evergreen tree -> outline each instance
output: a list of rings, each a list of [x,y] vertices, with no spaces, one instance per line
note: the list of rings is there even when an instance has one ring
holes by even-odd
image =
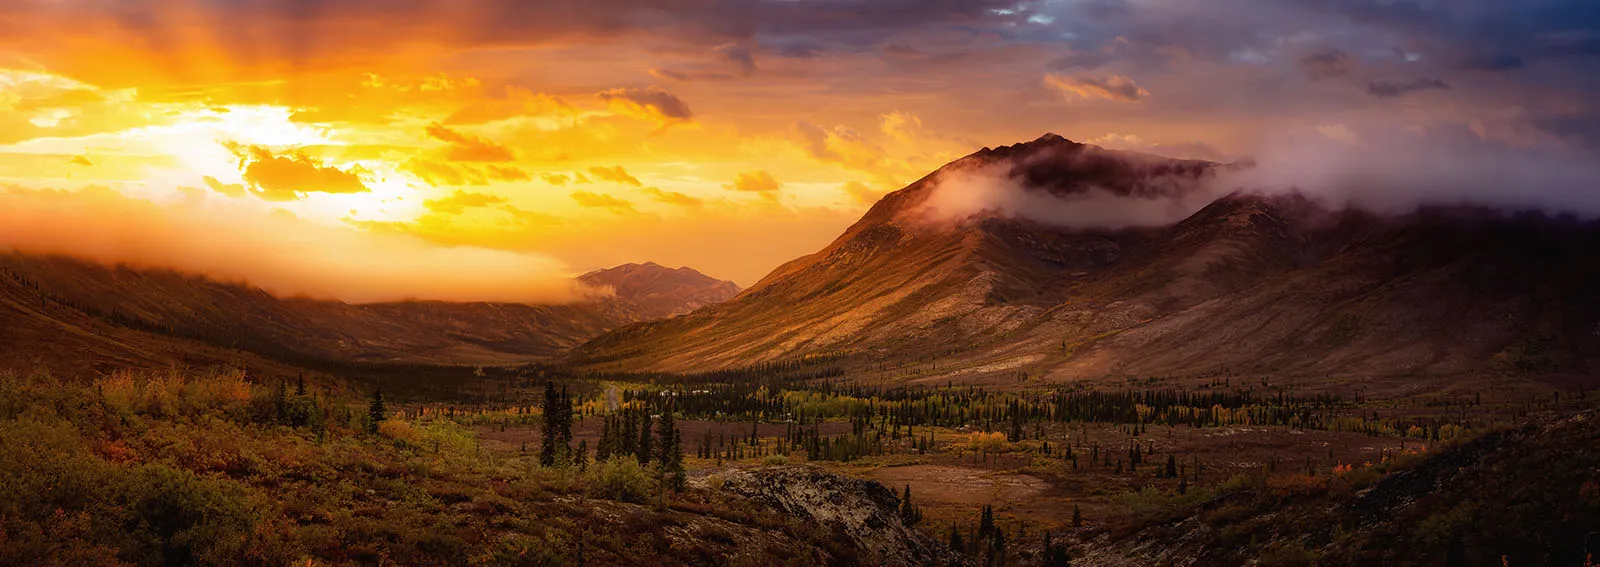
[[[381,389],[375,389],[369,405],[369,415],[368,432],[374,434],[378,432],[379,424],[386,419],[387,413]]]
[[[560,402],[559,395],[552,382],[547,382],[545,390],[542,408],[543,412],[542,435],[542,443],[540,457],[540,462],[543,466],[550,467],[556,464],[558,454],[557,445],[560,439],[560,412],[559,408]]]
[[[1081,509],[1076,503],[1073,508],[1072,519],[1072,525],[1075,527],[1081,527],[1083,524]]]
[[[1044,546],[1041,564],[1046,567],[1068,567],[1070,566],[1066,549],[1055,545],[1053,541],[1051,532],[1046,531],[1044,538]]]
[[[571,399],[566,386],[563,386],[559,395],[557,407],[558,411],[557,432],[558,436],[557,445],[558,456],[569,456],[572,451],[572,432],[573,412]]]
[[[648,464],[653,456],[653,443],[651,429],[651,416],[647,413],[640,415],[639,438],[634,453],[638,458],[641,465]]]
[[[903,524],[907,526],[913,526],[920,522],[922,518],[922,514],[919,507],[915,506],[911,499],[911,491],[908,483],[905,487],[901,501],[900,512]]]
[[[965,553],[964,545],[960,533],[955,524],[952,524],[950,529],[949,542],[949,546],[955,553],[960,554]]]
[[[614,435],[613,419],[608,416],[602,423],[602,427],[599,441],[597,445],[595,458],[596,462],[605,461],[610,458],[614,441],[613,437]]]

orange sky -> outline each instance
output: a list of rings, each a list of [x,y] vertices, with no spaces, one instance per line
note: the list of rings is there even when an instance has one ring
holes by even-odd
[[[748,286],[783,261],[817,250],[855,220],[876,198],[977,147],[1029,140],[1047,131],[1111,146],[1214,159],[1245,155],[1268,130],[1287,124],[1325,134],[1372,121],[1454,128],[1527,141],[1561,137],[1528,128],[1543,113],[1582,115],[1592,109],[1581,88],[1507,86],[1481,75],[1446,75],[1449,45],[1416,30],[1387,32],[1381,23],[1300,24],[1288,12],[1269,21],[1275,34],[1246,45],[1213,45],[1234,38],[1157,25],[1165,18],[1203,27],[1205,16],[1166,2],[839,2],[803,12],[798,3],[685,1],[663,9],[653,2],[342,0],[326,2],[18,0],[0,12],[0,200],[7,208],[0,246],[192,269],[266,285],[270,290],[368,300],[408,296],[548,300],[570,296],[558,279],[631,260],[689,266]],[[1386,36],[1400,56],[1371,55],[1342,43]],[[423,285],[427,273],[475,274],[514,282],[488,286],[440,276]],[[1521,114],[1494,113],[1509,91],[1523,102]],[[185,240],[238,249],[201,252]],[[160,238],[140,237],[152,226],[167,227]],[[368,269],[384,277],[356,278],[347,273]],[[1139,18],[1101,9],[1117,3]]]

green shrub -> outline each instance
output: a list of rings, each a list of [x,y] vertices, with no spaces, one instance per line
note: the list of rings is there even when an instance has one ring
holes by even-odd
[[[123,511],[122,519],[130,545],[122,546],[124,558],[141,565],[197,565],[230,564],[245,553],[257,516],[248,494],[242,486],[232,482],[201,477],[190,472],[156,464],[136,467],[117,488],[116,503]]]
[[[652,473],[631,456],[624,456],[610,459],[592,465],[586,474],[594,497],[637,503],[645,503],[657,490],[657,482]]]

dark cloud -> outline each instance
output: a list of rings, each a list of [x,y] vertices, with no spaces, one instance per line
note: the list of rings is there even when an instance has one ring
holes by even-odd
[[[666,125],[692,121],[694,116],[687,103],[678,97],[658,87],[653,86],[645,88],[616,88],[600,92],[597,96],[612,105],[614,109],[639,118],[659,122]]]
[[[777,53],[784,57],[799,59],[809,59],[814,58],[825,52],[824,48],[819,44],[815,42],[802,40],[781,45],[777,49]]]
[[[740,43],[729,43],[717,47],[713,50],[737,67],[741,74],[748,75],[758,70],[752,49],[748,45]]]
[[[1300,64],[1311,79],[1318,80],[1342,77],[1350,73],[1352,64],[1350,56],[1344,51],[1337,49],[1330,49],[1306,56],[1300,59]]]
[[[1440,79],[1434,78],[1426,78],[1403,82],[1370,81],[1367,91],[1369,95],[1380,98],[1397,98],[1412,92],[1427,90],[1448,90],[1452,87]]]
[[[1085,99],[1102,99],[1118,102],[1139,102],[1151,93],[1131,79],[1119,75],[1097,76],[1083,76],[1069,77],[1051,74],[1046,76],[1044,80],[1045,84],[1063,94]]]

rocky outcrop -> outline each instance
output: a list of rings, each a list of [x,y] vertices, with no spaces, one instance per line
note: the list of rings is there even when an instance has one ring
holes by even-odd
[[[921,531],[903,524],[898,513],[900,499],[893,491],[874,481],[860,480],[823,472],[814,468],[789,466],[737,470],[718,474],[722,490],[748,499],[773,510],[807,522],[813,522],[834,531],[835,541],[847,543],[855,557],[832,557],[829,563],[890,566],[968,565],[968,559],[951,552],[948,547]],[[709,483],[703,476],[697,483]]]

